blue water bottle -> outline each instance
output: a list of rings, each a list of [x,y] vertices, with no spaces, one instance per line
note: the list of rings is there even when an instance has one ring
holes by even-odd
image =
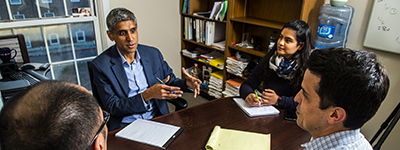
[[[354,7],[347,5],[346,6],[347,0],[331,0],[331,4],[325,4],[321,6],[318,19],[319,23],[317,33],[316,37],[315,35],[314,45],[316,49],[322,49],[327,48],[338,47],[345,48],[346,46],[347,38],[352,18],[354,13]]]

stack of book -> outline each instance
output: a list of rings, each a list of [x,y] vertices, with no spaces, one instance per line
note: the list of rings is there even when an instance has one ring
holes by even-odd
[[[222,97],[222,93],[223,77],[223,73],[222,71],[219,71],[211,73],[211,75],[208,88],[209,88],[208,94],[211,96],[214,96],[216,98],[220,98]]]
[[[183,49],[185,50],[182,50],[182,54],[185,56],[192,58],[196,58],[197,56],[197,54],[195,53],[193,53],[187,50],[187,49]]]
[[[225,50],[225,40],[223,41],[217,42],[212,44],[212,47],[219,49],[223,51]]]
[[[224,55],[216,50],[212,52],[211,53],[203,54],[199,56],[199,61],[206,62],[206,63],[210,63],[211,60],[219,58],[224,56]]]
[[[202,54],[204,54],[208,52],[204,50],[203,50],[200,48],[195,48],[193,49],[186,49],[182,50],[182,55],[192,58],[196,58],[200,56]]]
[[[222,92],[225,98],[226,97],[233,97],[240,96],[239,90],[241,85],[244,81],[244,79],[240,78],[236,78],[232,79],[225,81],[225,91]]]
[[[242,77],[243,75],[242,73],[244,69],[245,69],[248,64],[248,62],[241,61],[237,60],[235,56],[229,56],[231,57],[227,57],[226,64],[227,62],[226,69],[227,67],[227,72],[228,72],[237,76]]]

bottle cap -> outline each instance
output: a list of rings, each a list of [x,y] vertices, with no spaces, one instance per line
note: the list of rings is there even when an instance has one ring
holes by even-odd
[[[330,4],[335,7],[344,7],[344,5],[346,5],[348,1],[349,0],[330,0]]]

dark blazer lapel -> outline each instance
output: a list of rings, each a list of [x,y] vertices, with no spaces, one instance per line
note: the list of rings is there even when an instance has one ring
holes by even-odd
[[[146,78],[148,86],[151,87],[155,81],[153,81],[157,79],[153,79],[153,74],[152,70],[154,66],[150,65],[152,64],[151,60],[148,60],[152,58],[147,56],[149,55],[145,55],[143,51],[140,51],[139,53],[141,57],[141,61],[143,68]]]
[[[111,55],[111,61],[110,59],[111,65],[111,69],[113,72],[118,82],[121,87],[121,88],[124,92],[125,96],[128,97],[129,89],[128,80],[126,76],[126,74],[123,67],[122,63],[121,63],[122,61],[119,54],[118,53],[116,48],[112,50]]]

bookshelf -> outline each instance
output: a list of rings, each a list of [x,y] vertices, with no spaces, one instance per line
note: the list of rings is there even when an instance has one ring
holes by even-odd
[[[210,19],[205,17],[194,15],[194,13],[212,11],[214,4],[217,0],[180,0],[181,24],[181,34],[182,38],[181,43],[181,50],[199,48],[208,52],[217,51],[224,54],[224,69],[219,69],[213,66],[213,71],[222,71],[224,85],[226,80],[241,77],[228,71],[226,62],[228,57],[235,56],[237,52],[250,56],[254,60],[260,60],[268,51],[270,37],[274,37],[277,39],[280,30],[286,22],[296,19],[300,19],[305,21],[311,26],[313,38],[315,36],[318,24],[319,9],[324,3],[324,1],[318,0],[228,0],[228,7],[226,15],[223,21]],[[185,38],[186,31],[185,18],[199,19],[223,24],[225,28],[225,49],[223,50],[208,45],[198,41]],[[196,62],[200,67],[204,65],[208,65],[209,64],[198,60],[195,58],[191,58],[181,54],[181,61],[182,67],[188,68],[192,67]],[[255,37],[258,39],[258,48],[246,48],[235,45],[242,42],[244,33],[248,33],[247,41]],[[183,11],[185,2],[189,1],[188,9],[185,14]],[[246,75],[240,78],[246,79]],[[224,91],[225,86],[221,87]]]

